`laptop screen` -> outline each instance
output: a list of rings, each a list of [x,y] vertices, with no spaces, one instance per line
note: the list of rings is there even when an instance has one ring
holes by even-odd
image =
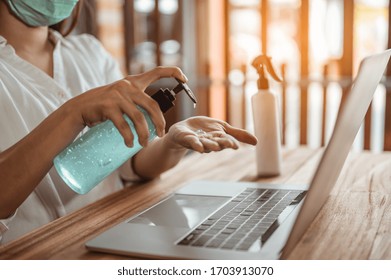
[[[328,145],[327,146],[314,176],[305,200],[285,246],[281,258],[286,258],[296,245],[306,230],[317,215],[326,201],[340,174],[341,170],[367,111],[372,99],[374,93],[382,77],[389,60],[391,49],[384,52],[365,58],[361,63],[357,76],[349,93],[344,103],[342,106],[335,124],[334,130]]]

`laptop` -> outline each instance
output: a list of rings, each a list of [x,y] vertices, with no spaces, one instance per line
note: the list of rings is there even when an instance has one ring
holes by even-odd
[[[338,178],[352,144],[363,120],[378,84],[388,63],[391,53],[391,49],[366,58],[362,61],[356,78],[336,121],[333,133],[316,170],[310,185],[265,184],[253,182],[232,182],[194,181],[186,184],[180,189],[159,203],[102,233],[85,244],[89,250],[139,257],[159,259],[283,259],[287,258],[321,209]]]

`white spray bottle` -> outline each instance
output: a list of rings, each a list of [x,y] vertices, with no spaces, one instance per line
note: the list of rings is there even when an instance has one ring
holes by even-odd
[[[252,97],[252,104],[255,134],[258,140],[256,151],[257,175],[261,177],[276,176],[281,173],[282,163],[281,148],[280,123],[279,119],[277,98],[274,93],[269,90],[269,83],[265,75],[266,70],[268,71],[271,77],[277,81],[281,82],[281,80],[276,74],[271,63],[270,57],[264,55],[260,55],[254,59],[252,64],[256,69],[259,75],[258,84],[259,92]]]

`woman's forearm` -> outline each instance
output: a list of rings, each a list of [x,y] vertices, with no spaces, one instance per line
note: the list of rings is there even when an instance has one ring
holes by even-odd
[[[134,172],[143,178],[152,179],[158,176],[165,171],[175,166],[182,158],[186,153],[187,149],[183,147],[178,147],[174,148],[168,143],[166,134],[165,136],[149,143],[147,147],[141,150],[133,159],[133,164]]]
[[[0,189],[1,193],[0,200],[0,218],[5,218],[12,214],[28,196],[34,189],[48,172],[52,166],[53,158],[77,136],[79,132],[83,129],[83,125],[77,122],[70,110],[72,110],[71,106],[63,106],[54,112],[24,138],[8,149],[0,153],[0,174],[1,182]]]

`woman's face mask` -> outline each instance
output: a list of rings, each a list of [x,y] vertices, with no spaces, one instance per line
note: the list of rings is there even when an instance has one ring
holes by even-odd
[[[7,4],[15,15],[26,24],[33,27],[42,26],[49,26],[58,23],[63,20],[69,17],[78,1],[79,0],[6,0]]]

